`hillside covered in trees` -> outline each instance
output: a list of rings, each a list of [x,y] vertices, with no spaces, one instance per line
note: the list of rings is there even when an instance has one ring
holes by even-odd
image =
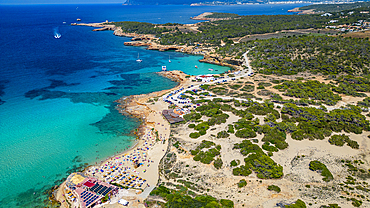
[[[315,4],[302,7],[299,8],[302,10],[307,10],[312,9],[316,11],[331,12],[339,12],[345,10],[347,10],[367,8],[370,6],[370,2],[354,2],[356,3],[344,4]]]
[[[337,37],[321,36],[301,36],[297,37],[263,40],[254,43],[256,47],[251,53],[254,60],[252,64],[262,73],[269,74],[284,74],[288,75],[295,74],[299,72],[309,71],[313,73],[332,74],[346,73],[349,74],[368,74],[370,65],[370,51],[368,50],[370,46],[370,42],[365,39],[357,39]]]
[[[178,31],[174,33],[168,33],[160,36],[160,43],[164,45],[177,44],[182,44],[193,45],[196,43],[208,43],[214,45],[219,45],[221,40],[225,42],[230,41],[229,38],[241,37],[253,34],[261,34],[274,32],[284,30],[288,30],[312,28],[321,28],[322,25],[331,19],[328,17],[322,17],[318,15],[297,16],[289,15],[254,15],[250,16],[243,16],[230,20],[223,20],[211,22],[205,22],[200,24],[198,30],[202,31],[195,34],[191,33],[183,33]]]

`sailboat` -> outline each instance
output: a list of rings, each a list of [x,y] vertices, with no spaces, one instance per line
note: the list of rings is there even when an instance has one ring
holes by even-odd
[[[142,62],[142,59],[139,58],[139,54],[138,52],[138,57],[136,61],[136,62],[140,62],[138,63]]]
[[[169,57],[169,63],[171,63],[170,56]]]

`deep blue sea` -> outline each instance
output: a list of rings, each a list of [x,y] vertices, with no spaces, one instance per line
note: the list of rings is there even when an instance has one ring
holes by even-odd
[[[209,73],[208,68],[218,69],[219,74],[229,68],[197,62],[203,57],[171,52],[148,51],[144,48],[123,46],[129,38],[112,36],[112,31],[92,32],[92,28],[88,27],[69,25],[78,18],[87,23],[108,21],[142,21],[156,23],[176,22],[181,23],[195,23],[189,18],[204,12],[230,12],[242,15],[267,14],[287,14],[286,10],[303,5],[295,4],[227,6],[204,6],[200,7],[180,6],[125,6],[116,4],[106,5],[83,5],[32,5],[22,6],[0,5],[0,166],[0,207],[49,207],[46,191],[57,184],[71,172],[82,166],[100,161],[128,147],[135,138],[131,133],[139,124],[138,120],[120,115],[116,110],[114,101],[123,96],[152,92],[175,87],[175,83],[154,73],[160,70],[162,65],[167,65],[168,70],[181,70],[189,74],[198,74]],[[135,60],[139,53],[143,62],[138,64]],[[58,34],[62,37],[58,39],[53,37]],[[169,55],[172,62],[168,63]]]

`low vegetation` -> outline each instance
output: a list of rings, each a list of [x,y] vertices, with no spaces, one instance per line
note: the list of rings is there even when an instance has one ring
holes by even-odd
[[[247,185],[247,183],[245,179],[241,179],[238,183],[238,187],[241,188]]]
[[[347,136],[343,134],[341,135],[334,135],[329,138],[329,143],[333,145],[339,146],[343,146],[346,142],[347,144],[347,145],[354,149],[359,149],[359,146],[357,142],[352,140]]]
[[[286,121],[294,121],[299,122],[298,126],[298,130],[292,133],[292,138],[297,140],[308,139],[312,140],[317,139],[324,139],[325,136],[330,136],[333,130],[335,132],[340,132],[343,130],[348,133],[352,132],[358,134],[362,133],[363,130],[368,131],[369,129],[369,122],[361,113],[361,109],[355,106],[351,106],[347,109],[337,109],[327,112],[321,109],[310,107],[299,107],[293,104],[288,103],[284,105],[284,107],[281,112],[284,114],[292,116],[291,118],[287,118]]]
[[[236,175],[246,176],[251,174],[252,170],[256,173],[258,178],[264,179],[281,178],[283,175],[283,167],[275,162],[268,156],[266,155],[258,145],[252,143],[248,140],[243,140],[243,142],[238,144],[234,144],[234,149],[240,149],[241,154],[248,157],[244,158],[245,165],[240,166],[233,169],[233,174]]]
[[[167,27],[156,27],[156,25],[151,23],[139,22],[127,21],[123,21],[121,22],[114,22],[114,25],[118,27],[121,27],[123,32],[128,33],[146,34],[150,34],[159,35],[165,32],[168,32],[172,30],[165,28]]]
[[[194,150],[191,150],[191,154],[195,156],[192,158],[196,161],[199,161],[205,164],[209,164],[213,161],[216,156],[220,155],[221,146],[220,145],[216,145],[214,142],[203,140],[201,144]],[[223,160],[219,159],[214,166],[217,168],[218,167],[220,168],[222,165],[222,161]],[[205,151],[203,151],[203,149],[208,149]]]
[[[329,21],[330,18],[326,17],[322,17],[319,15],[291,16],[293,15],[253,15],[251,16],[242,16],[229,20],[225,20],[201,23],[198,29],[202,31],[195,34],[191,33],[185,33],[178,31],[171,33],[163,34],[159,36],[161,39],[160,43],[164,45],[178,44],[181,45],[194,45],[197,43],[205,43],[213,45],[220,45],[222,40],[227,43],[233,43],[229,38],[242,37],[247,35],[269,33],[279,31],[284,29],[286,30],[310,28],[319,28],[324,23]]]
[[[267,189],[271,191],[276,191],[274,192],[280,193],[281,191],[280,187],[279,187],[275,185],[269,185]]]
[[[314,80],[309,80],[304,82],[300,81],[286,81],[283,83],[279,85],[274,86],[275,89],[278,89],[285,92],[283,95],[297,98],[310,99],[316,100],[328,105],[335,105],[338,101],[342,100],[340,96],[338,94],[334,94],[332,90],[331,91],[331,86]]]
[[[214,12],[211,14],[204,17],[209,18],[235,18],[240,16],[238,14],[228,13],[220,13]]]
[[[319,161],[315,160],[316,161],[311,161],[309,165],[309,169],[313,171],[317,171],[320,172],[323,177],[323,181],[328,182],[332,180],[333,180],[334,177],[333,176],[326,166],[327,165],[325,165]]]
[[[294,203],[289,205],[284,206],[286,207],[284,208],[306,208],[306,206],[305,202],[299,199]]]
[[[234,203],[230,200],[224,199],[218,200],[212,196],[206,195],[199,195],[191,196],[195,194],[189,194],[187,187],[180,186],[178,190],[170,189],[162,185],[160,185],[153,190],[149,195],[159,196],[163,198],[167,202],[163,205],[168,208],[189,207],[201,207],[224,208],[230,208],[234,207]]]
[[[365,50],[370,46],[369,40],[356,38],[346,38],[339,36],[320,36],[305,35],[301,36],[296,36],[253,41],[231,45],[232,44],[219,48],[218,54],[229,54],[240,55],[239,51],[246,51],[251,48],[254,48],[248,54],[252,59],[251,65],[254,69],[258,69],[258,72],[265,74],[286,75],[294,75],[300,72],[321,73],[327,75],[337,75],[341,73],[352,74],[369,74],[370,63],[368,57],[370,52]]]
[[[222,167],[223,163],[223,162],[221,158],[217,158],[216,161],[215,159],[213,164],[216,169],[220,169]]]

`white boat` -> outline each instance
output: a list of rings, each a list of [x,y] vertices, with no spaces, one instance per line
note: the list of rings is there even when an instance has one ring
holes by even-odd
[[[55,35],[54,33],[54,38],[58,39],[61,38],[61,34],[57,33]]]
[[[209,71],[213,71],[213,69],[211,68],[208,69]]]
[[[167,70],[166,66],[162,66],[162,71],[167,71]]]
[[[139,58],[139,54],[138,52],[138,57],[136,61],[136,62],[140,62],[138,63],[142,62],[142,59]]]
[[[169,57],[169,63],[171,63],[170,56]]]

